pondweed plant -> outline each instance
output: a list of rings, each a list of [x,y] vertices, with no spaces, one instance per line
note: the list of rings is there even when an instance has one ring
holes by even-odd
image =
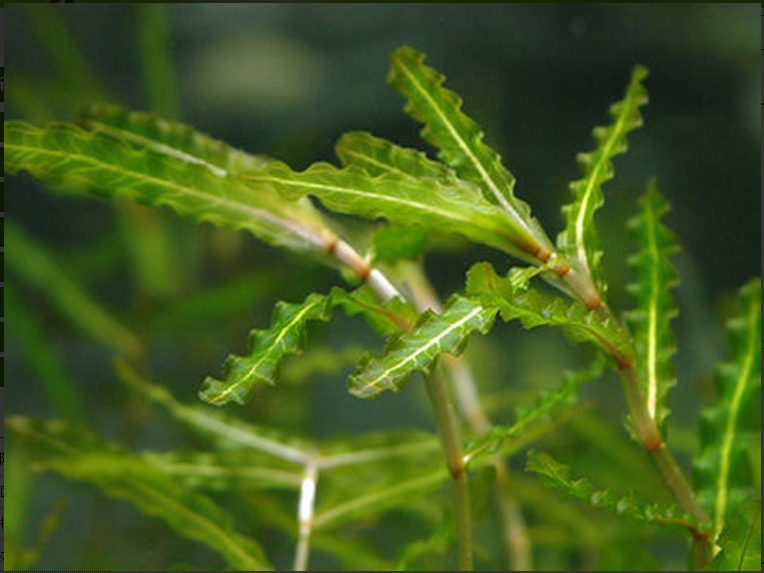
[[[141,343],[93,309],[79,320],[99,336],[109,335],[118,352],[117,377],[209,442],[210,450],[134,453],[74,423],[17,416],[6,417],[6,429],[36,465],[97,486],[107,495],[128,500],[178,533],[216,551],[231,570],[271,570],[268,528],[295,531],[293,570],[307,570],[312,546],[333,556],[338,568],[367,570],[393,568],[418,570],[423,564],[471,571],[476,556],[481,567],[496,567],[496,554],[509,553],[511,568],[530,570],[535,545],[544,543],[544,533],[527,527],[523,506],[554,508],[560,494],[613,513],[636,537],[644,537],[639,521],[662,526],[649,530],[654,537],[673,527],[686,530],[691,568],[751,569],[760,557],[760,491],[750,460],[760,428],[760,279],[754,279],[740,289],[738,308],[728,325],[733,355],[718,369],[716,401],[701,412],[692,479],[678,464],[666,432],[670,388],[675,385],[673,320],[678,276],[671,259],[679,246],[663,220],[669,208],[655,181],[650,181],[628,226],[635,237],[633,308],[621,313],[610,301],[594,214],[604,205],[603,186],[614,177],[613,159],[626,151],[628,134],[642,124],[641,108],[647,103],[646,70],[636,66],[622,99],[610,108],[610,124],[594,129],[595,148],[578,156],[582,176],[570,185],[571,201],[562,208],[565,226],[554,241],[515,192],[515,178],[485,141],[480,127],[462,111],[462,102],[419,52],[405,46],[393,53],[388,81],[406,99],[406,112],[424,125],[421,136],[438,151],[438,160],[363,132],[345,133],[335,147],[342,166],[319,162],[300,172],[277,160],[245,153],[181,125],[152,115],[105,104],[93,105],[73,122],[37,126],[21,121],[5,121],[5,171],[26,171],[52,187],[78,187],[111,197],[125,197],[153,207],[166,206],[192,220],[251,233],[262,240],[339,268],[354,287],[307,294],[301,302],[279,302],[269,325],[251,331],[247,353],[228,357],[220,374],[207,377],[200,386],[200,404],[187,405],[139,374]],[[245,404],[258,386],[280,384],[282,362],[308,347],[309,323],[331,321],[339,311],[363,317],[388,343],[357,360],[348,391],[362,400],[402,389],[415,371],[423,374],[440,440],[426,432],[399,430],[345,440],[309,441],[240,419],[233,404]],[[556,492],[541,495],[521,472],[510,472],[510,458],[563,425],[584,384],[602,376],[607,367],[618,372],[628,406],[628,427],[635,442],[647,452],[673,502],[656,490],[653,500],[620,487],[599,488],[545,451],[530,450],[524,469]],[[541,392],[532,405],[516,408],[511,425],[493,425],[481,403],[479,371],[460,356],[471,335],[490,333],[498,317],[530,327],[559,327],[572,342],[587,342],[596,350],[591,368],[562,375],[559,388]],[[481,261],[468,271],[463,288],[441,304],[421,265],[429,236],[456,234],[507,254],[506,269]],[[375,550],[368,530],[361,536],[349,526],[377,521],[390,510],[422,512],[434,529],[391,550],[398,562],[389,562],[390,551]],[[12,265],[26,280],[42,284],[53,264],[10,223],[5,237],[27,253]],[[263,537],[243,533],[209,492],[242,495]],[[371,247],[361,249],[329,211],[373,221]],[[451,508],[439,525],[435,489],[451,481]],[[475,514],[490,514],[500,526],[473,536]],[[296,507],[296,522],[283,512],[283,490]],[[583,532],[591,523],[574,513],[573,521]]]

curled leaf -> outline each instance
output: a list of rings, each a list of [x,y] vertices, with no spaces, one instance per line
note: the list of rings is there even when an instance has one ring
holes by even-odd
[[[92,434],[58,421],[37,421],[20,415],[5,419],[5,429],[28,444],[27,451],[34,463],[41,467],[52,469],[68,478],[93,484],[106,495],[128,501],[144,513],[162,520],[178,534],[202,544],[217,552],[233,569],[251,571],[272,570],[259,544],[252,539],[238,532],[231,516],[209,498],[185,486],[166,475],[153,464],[141,456],[127,452],[114,443],[106,442]]]
[[[198,222],[208,222],[234,230],[247,230],[266,242],[301,250],[323,250],[325,246],[325,226],[312,205],[287,201],[277,193],[263,189],[253,190],[239,179],[211,171],[208,165],[182,158],[151,146],[138,148],[121,137],[101,132],[90,132],[69,124],[54,123],[42,128],[20,121],[9,121],[4,124],[5,144],[5,170],[11,174],[25,169],[46,183],[83,186],[93,191],[109,195],[123,196],[154,207],[166,206]]]
[[[497,310],[485,307],[455,294],[448,302],[440,315],[429,311],[425,312],[411,331],[390,339],[381,358],[368,358],[359,365],[357,372],[350,379],[350,392],[359,398],[371,398],[386,390],[400,390],[410,375],[415,371],[420,371],[427,375],[431,372],[439,356],[445,352],[456,355],[461,353],[470,334],[476,331],[484,334],[490,331]]]
[[[363,314],[375,328],[386,334],[390,334],[410,325],[409,321],[414,314],[413,309],[398,299],[394,299],[383,305],[365,287],[351,294],[337,287],[327,295],[312,293],[300,304],[280,302],[276,305],[271,326],[266,329],[255,329],[250,333],[248,354],[244,356],[230,355],[225,362],[222,379],[207,377],[204,381],[199,395],[202,400],[215,405],[222,405],[233,401],[241,404],[245,403],[254,387],[260,384],[275,384],[278,368],[286,357],[302,352],[305,342],[307,324],[316,321],[326,322],[331,318],[333,309],[341,305],[349,315]]]
[[[746,284],[739,292],[739,313],[728,321],[727,325],[733,353],[732,359],[719,367],[716,374],[717,402],[702,411],[700,429],[700,450],[694,461],[694,470],[699,499],[712,516],[714,538],[718,537],[730,518],[752,492],[754,483],[753,473],[746,448],[751,433],[760,433],[761,425],[760,398],[761,382],[761,282],[758,278]]]
[[[593,506],[609,510],[619,515],[625,515],[643,521],[668,523],[682,525],[689,523],[690,519],[673,505],[664,503],[651,503],[639,498],[634,493],[621,496],[610,490],[598,490],[587,480],[583,478],[572,478],[569,466],[556,461],[548,454],[537,452],[530,452],[526,466],[526,470],[540,474],[548,486],[558,490],[569,497],[580,500]]]
[[[407,99],[406,111],[415,119],[425,124],[422,137],[439,149],[439,156],[442,161],[454,169],[459,177],[478,186],[488,200],[500,206],[512,221],[523,244],[522,251],[536,253],[542,250],[549,252],[550,244],[542,228],[531,215],[529,206],[514,195],[515,177],[504,167],[499,154],[483,142],[484,135],[479,126],[461,110],[462,100],[458,95],[442,86],[446,78],[436,70],[424,64],[425,55],[409,47],[403,47],[393,52],[388,82]]]
[[[131,110],[114,104],[98,103],[90,106],[76,119],[79,123],[91,130],[110,134],[125,140],[138,148],[149,148],[187,162],[205,166],[213,173],[220,176],[240,174],[244,172],[257,170],[271,161],[267,158],[253,155],[232,147],[221,141],[199,132],[191,127],[180,123],[168,121],[154,114]]]
[[[535,242],[527,238],[524,233],[503,211],[484,199],[473,185],[456,184],[446,185],[435,179],[427,178],[417,179],[390,170],[378,176],[372,176],[364,169],[356,165],[340,169],[326,163],[315,163],[303,172],[296,172],[283,163],[275,162],[257,172],[246,176],[245,180],[252,189],[261,189],[267,194],[274,191],[288,198],[295,199],[307,196],[315,196],[330,209],[371,219],[384,218],[393,223],[401,225],[417,225],[443,233],[458,233],[473,241],[485,244],[526,259],[536,250]]]
[[[605,202],[601,187],[615,175],[611,159],[627,150],[626,138],[629,132],[642,125],[642,117],[638,109],[648,101],[647,93],[642,83],[649,73],[643,66],[636,66],[633,71],[630,83],[622,100],[611,106],[610,111],[612,122],[608,127],[596,127],[593,133],[597,148],[590,152],[579,154],[577,159],[583,174],[582,178],[571,183],[570,188],[573,195],[573,202],[562,208],[567,228],[557,236],[557,243],[560,253],[571,261],[584,275],[592,278],[599,292],[604,294],[607,285],[601,276],[600,261],[602,255],[593,215]]]
[[[671,207],[652,181],[640,202],[640,214],[628,223],[637,236],[639,252],[629,259],[629,264],[638,272],[638,282],[629,286],[629,291],[637,301],[637,309],[627,314],[627,319],[634,334],[638,368],[649,413],[658,426],[662,426],[670,410],[667,403],[668,392],[676,382],[672,358],[676,351],[676,343],[669,323],[678,315],[678,308],[670,292],[679,284],[677,272],[670,259],[679,249],[675,236],[661,221]]]
[[[506,277],[500,277],[489,263],[478,263],[468,271],[466,292],[468,296],[472,297],[486,307],[498,308],[504,321],[519,319],[526,329],[544,325],[559,327],[574,342],[588,341],[593,343],[606,352],[620,366],[632,365],[633,361],[633,352],[628,334],[610,319],[603,317],[595,311],[587,309],[583,304],[543,292],[527,283],[527,276],[523,273],[511,273]]]

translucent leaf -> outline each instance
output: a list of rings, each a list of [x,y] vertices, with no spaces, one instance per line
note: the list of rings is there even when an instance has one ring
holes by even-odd
[[[142,454],[144,458],[152,463],[166,475],[193,489],[202,489],[210,491],[220,491],[262,489],[269,490],[282,489],[290,491],[298,491],[302,478],[302,473],[294,464],[280,463],[272,457],[253,450],[241,450],[218,452],[188,452],[175,450],[167,453],[146,452]]]
[[[500,156],[483,142],[483,133],[475,122],[461,111],[462,101],[455,93],[443,87],[445,77],[436,70],[425,65],[423,54],[409,47],[402,47],[392,54],[388,82],[407,99],[406,111],[415,119],[426,124],[421,134],[427,141],[439,149],[439,156],[442,161],[454,169],[460,178],[478,185],[489,200],[502,207],[518,229],[518,234],[522,239],[525,252],[536,253],[542,249],[548,252],[551,248],[551,244],[537,221],[531,216],[529,206],[514,195],[515,177],[502,165]]]
[[[596,490],[592,484],[585,479],[573,479],[570,474],[570,468],[566,465],[558,462],[546,453],[530,452],[526,466],[526,470],[540,474],[547,485],[560,491],[569,497],[583,501],[595,507],[606,509],[620,515],[625,515],[642,521],[670,523],[682,525],[690,522],[689,518],[672,505],[664,502],[658,503],[650,503],[632,494],[621,496],[609,490]]]
[[[178,534],[203,544],[220,554],[227,564],[237,570],[272,570],[260,546],[253,540],[237,532],[231,517],[206,496],[189,489],[165,475],[149,462],[93,435],[56,421],[36,421],[22,416],[14,416],[5,420],[6,430],[26,441],[32,462],[39,466],[52,469],[71,479],[92,483],[107,495],[129,501],[144,513],[161,519]]]
[[[295,464],[303,465],[314,456],[315,444],[286,435],[273,429],[259,427],[227,414],[223,411],[209,408],[200,404],[187,405],[180,402],[164,387],[150,382],[142,378],[125,361],[117,360],[115,364],[117,374],[122,381],[168,411],[174,418],[215,445],[219,450],[256,450]]]
[[[424,178],[432,178],[447,186],[454,186],[467,183],[459,181],[454,171],[445,165],[430,159],[423,152],[413,149],[400,147],[384,139],[376,137],[366,132],[350,132],[343,135],[338,142],[335,149],[338,156],[345,166],[355,165],[362,168],[372,176],[378,176],[390,173],[407,176],[417,179]]]
[[[415,504],[422,495],[439,487],[448,480],[448,473],[444,466],[437,469],[404,479],[400,479],[385,486],[378,486],[363,494],[350,498],[346,497],[341,503],[334,504],[330,507],[318,507],[314,521],[315,527],[321,529],[333,527],[371,515],[378,515],[384,511],[397,507],[407,508]]]
[[[204,166],[213,173],[220,176],[230,175],[238,175],[245,171],[256,171],[271,161],[267,158],[252,155],[234,148],[220,141],[203,134],[184,124],[171,122],[153,114],[131,110],[112,104],[99,103],[92,105],[78,117],[78,122],[92,130],[111,134],[129,142],[138,148],[148,148],[186,162]]]
[[[569,184],[573,195],[573,202],[563,207],[563,213],[566,223],[566,229],[558,235],[557,242],[560,253],[567,258],[587,276],[592,277],[599,292],[604,294],[607,286],[602,278],[600,267],[601,253],[593,215],[605,202],[601,187],[615,175],[612,161],[614,157],[626,151],[627,147],[626,137],[629,132],[642,125],[642,117],[638,109],[648,101],[647,93],[642,83],[649,73],[643,66],[636,66],[633,71],[630,83],[622,100],[611,106],[610,111],[612,122],[608,127],[596,127],[593,132],[597,148],[590,152],[579,154],[577,158],[584,177]]]
[[[87,418],[84,398],[70,377],[64,362],[57,348],[35,312],[16,294],[15,287],[6,280],[3,289],[5,319],[14,326],[8,333],[16,344],[27,365],[40,381],[43,390],[44,400],[57,417],[84,422]],[[8,237],[6,220],[6,243]]]
[[[400,391],[411,373],[418,370],[429,376],[440,354],[445,352],[456,355],[461,353],[470,334],[476,331],[486,334],[492,325],[496,314],[496,309],[486,308],[455,294],[448,302],[441,314],[436,314],[430,311],[424,313],[412,331],[390,339],[381,358],[367,357],[360,365],[356,372],[350,379],[350,392],[359,398],[371,398],[386,390]]]
[[[702,410],[700,427],[700,449],[694,461],[694,471],[699,500],[712,516],[714,540],[718,537],[728,520],[750,494],[754,485],[753,473],[746,450],[747,442],[751,439],[746,433],[760,433],[761,425],[760,397],[761,389],[761,282],[758,278],[749,282],[740,290],[739,311],[727,324],[733,355],[732,360],[719,366],[716,377],[717,399],[714,405]]]
[[[300,352],[304,346],[306,334],[306,326],[309,321],[327,321],[331,314],[330,297],[318,294],[311,294],[302,304],[279,302],[276,306],[271,326],[262,330],[254,330],[250,333],[248,354],[244,356],[231,355],[226,359],[222,380],[207,376],[198,396],[206,402],[215,405],[222,405],[234,401],[243,405],[255,385],[263,383],[273,385],[279,364],[286,356]]]
[[[303,172],[295,172],[283,163],[274,162],[255,173],[246,175],[244,179],[252,189],[263,189],[264,193],[275,191],[293,199],[310,195],[316,197],[330,209],[371,219],[384,218],[393,223],[401,225],[419,225],[428,229],[444,233],[458,233],[475,242],[486,244],[525,259],[530,259],[539,250],[534,240],[528,238],[524,231],[499,208],[485,200],[474,186],[460,184],[446,185],[433,178],[416,179],[390,170],[379,176],[370,176],[365,169],[355,166],[339,169],[327,163],[316,163]]]
[[[496,452],[506,440],[517,440],[525,434],[535,423],[546,419],[561,406],[576,404],[578,400],[579,389],[583,384],[601,376],[604,368],[604,361],[598,357],[587,370],[573,372],[568,370],[564,374],[564,381],[560,388],[549,390],[542,390],[532,406],[517,406],[513,423],[509,426],[494,426],[487,434],[480,436],[469,442],[465,448],[465,457],[470,463],[483,454],[489,452]]]
[[[323,250],[325,246],[325,228],[312,205],[287,201],[271,189],[251,189],[239,179],[211,171],[208,165],[149,147],[137,148],[120,137],[100,132],[89,132],[69,124],[55,123],[40,129],[25,122],[5,121],[5,170],[12,174],[25,169],[46,183],[83,186],[103,194],[124,196],[151,206],[169,206],[180,214],[199,222],[205,221],[234,230],[245,229],[267,242],[297,249]]]
[[[373,250],[371,254],[375,262],[392,264],[402,259],[417,259],[422,255],[427,247],[429,232],[424,227],[410,226],[385,225],[375,232],[373,238]]]
[[[83,289],[55,260],[55,256],[31,238],[19,227],[11,221],[5,221],[4,226],[5,247],[9,248],[6,260],[10,269],[22,279],[44,293],[54,306],[76,326],[100,342],[120,353],[133,357],[140,356],[143,350],[143,345],[137,335],[113,317],[111,311],[106,309]]]
[[[201,399],[211,404],[222,405],[234,401],[243,405],[257,384],[275,384],[277,371],[282,361],[288,356],[301,353],[305,345],[306,327],[309,322],[329,320],[335,307],[341,306],[351,315],[363,312],[378,329],[389,334],[409,325],[408,318],[399,312],[406,312],[407,306],[396,299],[384,306],[365,289],[361,289],[356,293],[350,294],[336,287],[328,296],[314,293],[310,295],[300,304],[279,302],[276,306],[271,326],[266,329],[255,329],[249,335],[249,353],[245,356],[230,355],[225,362],[222,379],[206,378],[199,394]]]
[[[489,263],[478,263],[468,271],[466,292],[486,307],[498,308],[504,321],[519,319],[526,329],[544,325],[560,327],[573,342],[589,341],[595,344],[612,357],[618,365],[625,366],[633,363],[633,355],[628,334],[609,319],[604,318],[594,310],[589,310],[581,303],[543,292],[527,284],[527,280],[517,280],[525,276],[511,273],[506,277],[499,277]]]
[[[671,207],[658,190],[655,182],[651,182],[646,193],[640,200],[640,214],[629,222],[629,226],[636,231],[639,249],[636,255],[630,258],[629,263],[637,272],[638,282],[629,286],[629,291],[637,301],[637,309],[625,315],[634,335],[638,368],[649,413],[660,428],[664,422],[670,411],[667,399],[669,390],[677,383],[672,358],[676,351],[676,344],[670,324],[679,312],[671,292],[679,283],[677,272],[670,259],[679,249],[675,236],[661,221]]]

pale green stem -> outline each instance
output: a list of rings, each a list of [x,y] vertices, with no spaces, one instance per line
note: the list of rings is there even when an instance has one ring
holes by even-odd
[[[448,468],[453,481],[454,491],[454,510],[456,525],[457,544],[459,571],[473,571],[473,566],[470,500],[467,470],[464,460],[461,435],[456,414],[446,388],[440,368],[436,368],[435,372],[427,378],[427,389],[436,418],[436,422],[446,456]]]
[[[691,528],[693,540],[693,564],[700,568],[705,566],[711,554],[710,527],[710,518],[700,505],[694,492],[662,437],[649,410],[647,401],[643,395],[634,364],[624,362],[622,356],[612,355],[620,370],[627,402],[640,440],[649,453],[680,507],[694,517],[700,530]],[[571,270],[561,277],[578,297],[588,308],[596,310],[600,315],[617,323],[616,318],[608,307],[588,275]]]
[[[530,538],[520,507],[512,494],[509,485],[511,475],[509,469],[501,456],[494,456],[492,463],[496,471],[496,482],[495,487],[505,543],[508,549],[510,569],[516,571],[532,571],[532,556]],[[451,383],[456,403],[462,417],[476,434],[485,434],[494,426],[481,405],[478,390],[472,372],[464,358],[459,356],[442,355],[441,362]],[[420,312],[429,308],[438,313],[442,311],[442,304],[433,287],[423,270],[421,263],[401,263],[400,265],[412,291],[414,302]]]
[[[306,571],[310,552],[310,540],[314,524],[315,502],[318,478],[319,476],[317,458],[308,462],[305,468],[300,490],[300,497],[298,505],[298,539],[292,571]]]
[[[650,414],[637,377],[635,367],[621,369],[621,376],[628,404],[637,432],[642,444],[651,456],[665,482],[681,508],[694,517],[698,527],[689,528],[693,538],[692,559],[694,567],[700,569],[704,567],[712,555],[710,533],[710,518],[700,505],[691,486],[677,463],[673,454],[664,441]]]

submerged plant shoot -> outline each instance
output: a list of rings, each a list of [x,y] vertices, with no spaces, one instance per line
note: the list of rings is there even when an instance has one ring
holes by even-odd
[[[717,368],[714,399],[697,407],[671,398],[678,386],[696,384],[675,367],[677,344],[674,330],[682,287],[674,259],[682,239],[671,229],[670,188],[650,177],[629,218],[616,224],[631,244],[627,287],[609,281],[617,257],[597,229],[610,200],[633,201],[616,183],[619,164],[627,162],[629,138],[643,126],[650,82],[645,66],[624,70],[623,93],[594,129],[592,147],[576,156],[579,167],[558,220],[542,220],[533,202],[550,190],[526,187],[490,143],[492,128],[469,117],[469,107],[421,51],[404,45],[391,54],[387,84],[400,95],[406,114],[421,127],[422,149],[407,148],[363,130],[337,134],[336,162],[319,161],[296,169],[265,148],[250,154],[163,115],[95,102],[68,121],[5,120],[5,173],[32,179],[62,201],[92,196],[112,202],[139,242],[177,216],[202,226],[182,230],[186,239],[216,227],[247,234],[275,248],[279,261],[253,262],[253,274],[185,296],[168,289],[164,306],[146,302],[136,320],[123,319],[88,286],[79,283],[31,233],[9,220],[5,227],[10,273],[5,295],[9,315],[31,320],[19,337],[37,366],[53,416],[8,411],[4,427],[22,472],[44,471],[100,492],[103,508],[128,504],[154,525],[155,536],[139,541],[145,551],[176,535],[189,548],[204,548],[177,569],[276,570],[465,570],[598,569],[670,567],[660,542],[671,538],[689,569],[754,570],[760,559],[760,455],[761,283],[753,276],[728,303],[727,348]],[[45,334],[18,293],[28,288],[98,344],[113,376],[98,384],[123,385],[125,421],[107,423],[88,414],[80,396],[86,388],[46,351]],[[206,371],[178,394],[156,373],[168,342],[196,319],[210,341],[220,324],[213,307],[234,318],[239,337],[226,358],[187,345],[185,359]],[[561,332],[580,367],[555,371],[557,345],[536,349],[529,360],[548,363],[543,380],[522,381],[513,364],[501,364],[501,375],[484,365],[489,347],[500,360],[512,323],[532,337],[544,330]],[[346,385],[349,396],[330,408],[340,425],[355,416],[378,428],[360,435],[349,429],[321,436],[310,433],[311,385]],[[430,252],[464,257],[466,272],[442,298],[423,262]],[[25,548],[13,535],[6,542],[5,565],[32,569],[63,508],[41,521],[38,546]],[[428,427],[384,424],[385,417],[414,395],[420,397]],[[172,429],[159,448],[140,437],[152,431],[140,421],[152,410]],[[596,388],[618,388],[621,425],[607,421]],[[296,278],[302,267],[328,266],[337,272],[309,289]],[[676,414],[696,430],[669,431]]]

